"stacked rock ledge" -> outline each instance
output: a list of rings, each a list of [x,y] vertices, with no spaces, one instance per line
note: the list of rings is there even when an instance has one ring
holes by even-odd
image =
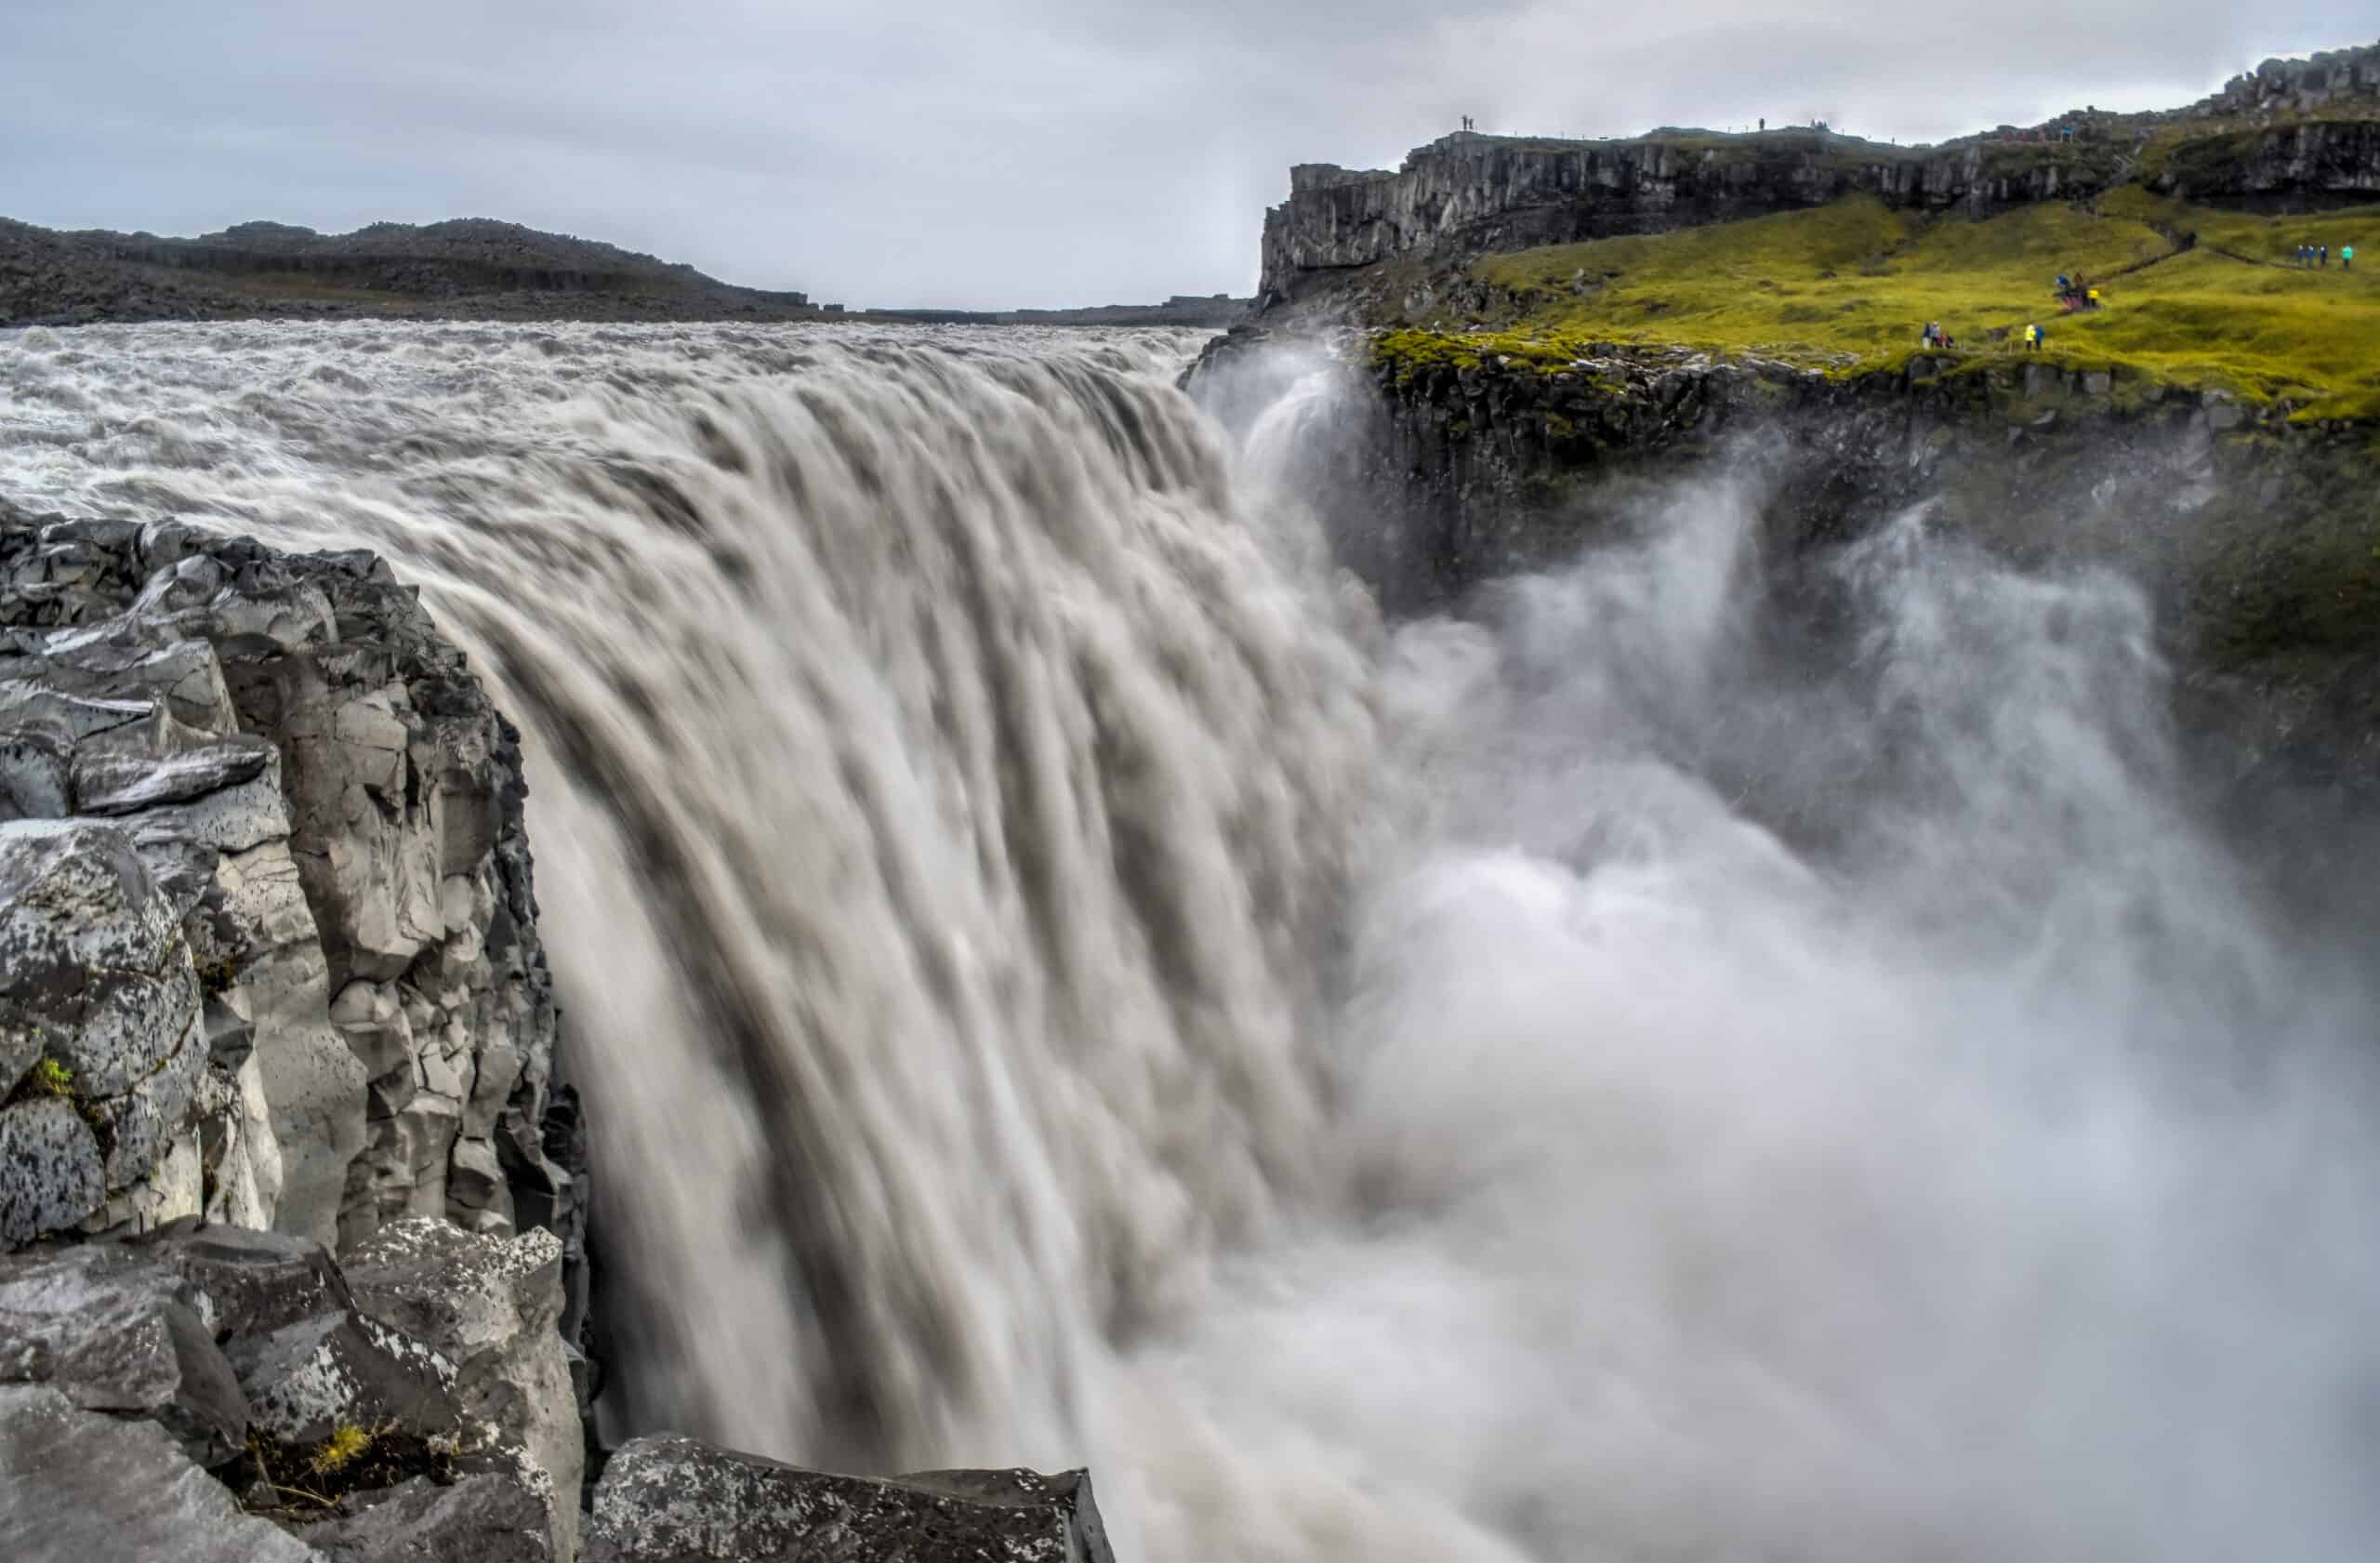
[[[390,1221],[428,1214],[496,1236],[547,1225],[578,1253],[576,1176],[547,1153],[557,1018],[535,917],[517,736],[407,589],[368,553],[287,556],[173,523],[34,520],[0,511],[0,1245],[54,1233],[143,1230],[193,1213],[352,1249]]]
[[[575,1556],[583,1447],[575,1344],[584,1327],[584,1187],[574,1101],[555,1082],[557,1015],[537,932],[517,735],[407,589],[368,553],[290,556],[176,523],[29,517],[0,507],[0,1556],[74,1556],[79,1526],[113,1537],[100,1554],[136,1557],[412,1556]],[[437,1490],[407,1500],[404,1524],[364,1525],[372,1502],[231,1494],[265,1477],[271,1453],[322,1449],[336,1437],[378,1449],[377,1473],[403,1475],[402,1449]],[[467,1520],[462,1551],[402,1550]],[[482,1532],[506,1514],[525,1541],[492,1551]]]

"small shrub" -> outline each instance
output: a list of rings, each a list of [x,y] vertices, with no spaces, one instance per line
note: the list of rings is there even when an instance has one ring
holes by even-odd
[[[34,1066],[30,1078],[34,1088],[51,1097],[72,1100],[73,1072],[58,1059],[45,1056]]]
[[[310,1460],[310,1468],[318,1475],[333,1475],[342,1471],[370,1450],[375,1435],[362,1427],[351,1424],[342,1424],[335,1428]]]
[[[252,1427],[247,1438],[247,1460],[257,1480],[241,1482],[244,1507],[301,1524],[331,1511],[349,1493],[386,1489],[420,1476],[443,1486],[455,1480],[455,1460],[467,1450],[459,1432],[424,1437],[390,1421],[376,1427],[341,1424],[321,1443],[295,1443]]]

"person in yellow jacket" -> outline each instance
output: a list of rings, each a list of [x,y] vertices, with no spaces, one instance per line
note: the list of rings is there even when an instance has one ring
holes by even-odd
[[[2101,296],[2099,290],[2095,287],[2088,290],[2087,297],[2087,307],[2094,310],[2099,309],[2101,302]]]

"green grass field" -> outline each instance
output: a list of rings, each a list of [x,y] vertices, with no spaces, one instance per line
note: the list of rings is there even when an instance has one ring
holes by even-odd
[[[2113,369],[2120,383],[2224,388],[2254,404],[2282,403],[2307,419],[2380,418],[2380,205],[2307,217],[2264,218],[2184,206],[2132,186],[2111,193],[2089,208],[2048,202],[1985,220],[1896,212],[1867,196],[1805,211],[1655,235],[1609,239],[1488,257],[1472,266],[1473,277],[1504,291],[1511,303],[1445,325],[1488,325],[1485,334],[1394,333],[1380,350],[1387,359],[1463,359],[1501,352],[1549,365],[1568,361],[1590,340],[1688,345],[1724,352],[1752,352],[1848,373],[1897,367],[1919,350],[1922,325],[1939,320],[1958,344],[1957,359],[1979,364],[2023,351],[2023,325],[2038,321],[2049,333],[2042,358],[2071,367]],[[2103,292],[2098,311],[2061,314],[2051,284],[2059,272],[2089,278]],[[2300,270],[2286,263],[2299,242],[2329,243],[2334,255],[2329,270]],[[2353,272],[2341,269],[2336,251],[2351,243],[2360,254]],[[2174,236],[2193,230],[2197,247],[2180,251]]]

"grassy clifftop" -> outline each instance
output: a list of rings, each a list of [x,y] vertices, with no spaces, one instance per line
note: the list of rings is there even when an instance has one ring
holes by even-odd
[[[1431,327],[1391,334],[1379,350],[1390,361],[1506,354],[1552,364],[1566,363],[1591,340],[1686,344],[1721,352],[1750,352],[1852,374],[1897,367],[1918,351],[1923,324],[1938,320],[1957,341],[1953,374],[2023,351],[2023,326],[2036,321],[2049,332],[2042,358],[2067,367],[2112,370],[2120,387],[2152,383],[2221,389],[2307,419],[2380,419],[2380,205],[2312,216],[2268,218],[2184,205],[2130,186],[2088,205],[2040,204],[1984,220],[1893,210],[1867,196],[1781,216],[1489,256],[1474,262],[1454,295],[1474,307],[1408,309],[1404,325]],[[2065,315],[2052,295],[2058,272],[2087,278],[2102,291],[2102,310]],[[2299,243],[2330,245],[2331,267],[2306,271],[2291,262]],[[2359,265],[2343,270],[2338,251],[2352,244]]]

